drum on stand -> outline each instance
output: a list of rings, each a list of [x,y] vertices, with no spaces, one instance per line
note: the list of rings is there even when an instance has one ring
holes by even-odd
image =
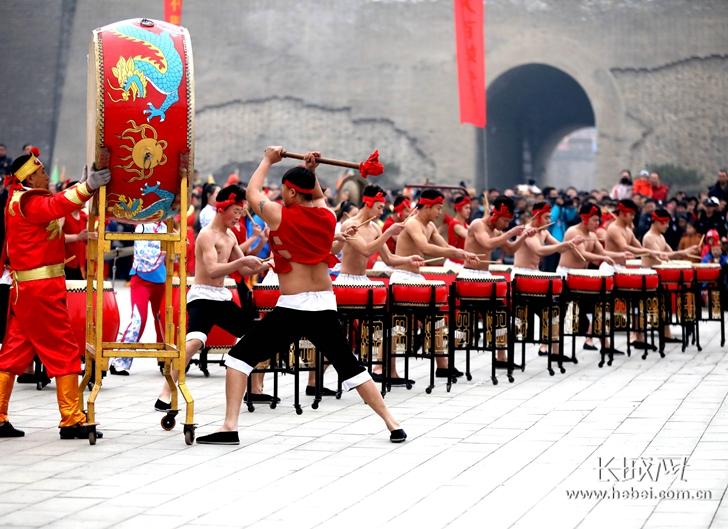
[[[66,280],[67,298],[68,311],[73,332],[72,338],[78,345],[80,357],[84,357],[86,350],[86,338],[87,280]],[[102,341],[107,342],[114,342],[117,338],[120,325],[120,317],[116,297],[110,281],[103,281],[103,318]]]

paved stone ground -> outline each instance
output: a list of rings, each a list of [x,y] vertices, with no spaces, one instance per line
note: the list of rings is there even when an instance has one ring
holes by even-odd
[[[281,377],[282,403],[275,411],[260,405],[253,414],[242,411],[239,447],[185,446],[179,425],[173,432],[164,432],[152,407],[162,380],[152,360],[135,361],[131,377],[108,377],[96,405],[105,438],[92,447],[84,441],[59,441],[54,386],[39,392],[29,385],[17,385],[11,403],[11,421],[26,432],[25,439],[0,441],[0,527],[189,528],[233,527],[278,528],[340,527],[501,528],[728,528],[728,403],[728,357],[720,345],[716,323],[705,325],[703,352],[668,347],[667,358],[618,358],[613,366],[599,369],[595,352],[583,352],[578,366],[567,365],[567,373],[550,377],[532,348],[526,373],[517,373],[514,384],[489,382],[489,360],[483,355],[474,356],[474,380],[457,383],[448,395],[443,384],[426,396],[427,362],[415,362],[413,391],[397,388],[385,399],[410,435],[406,444],[392,445],[382,424],[352,392],[312,410],[309,397],[301,417],[292,410],[293,378]],[[221,422],[224,406],[224,369],[214,365],[207,379],[193,366],[188,380],[196,402],[197,435],[212,432]],[[660,494],[688,494],[694,499],[659,499]],[[614,491],[644,498],[613,499]],[[634,478],[625,480],[624,467],[635,467]],[[582,496],[606,492],[608,498]],[[327,386],[335,383],[333,374],[327,374]],[[678,468],[687,457],[684,473]]]

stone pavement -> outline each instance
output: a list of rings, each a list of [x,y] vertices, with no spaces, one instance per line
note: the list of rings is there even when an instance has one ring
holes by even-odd
[[[613,366],[599,369],[595,352],[582,352],[578,366],[567,364],[567,372],[550,377],[533,347],[529,351],[530,365],[509,385],[504,376],[496,387],[489,382],[489,358],[475,354],[473,381],[460,380],[448,394],[441,383],[430,396],[424,393],[429,362],[415,361],[413,373],[417,383],[411,391],[397,387],[385,399],[410,436],[406,444],[392,445],[382,424],[352,391],[338,400],[327,398],[317,411],[310,408],[311,397],[304,397],[304,413],[298,417],[292,409],[293,377],[281,377],[281,404],[276,410],[260,405],[254,413],[242,412],[239,447],[185,446],[179,424],[173,432],[162,431],[153,405],[162,380],[153,360],[136,360],[130,377],[107,376],[97,403],[97,416],[106,437],[92,447],[85,441],[59,441],[54,384],[40,392],[30,385],[17,385],[10,406],[12,424],[26,431],[26,438],[0,441],[0,527],[189,528],[237,527],[274,528],[344,527],[493,528],[728,528],[728,403],[728,357],[720,345],[716,323],[704,326],[702,352],[669,345],[666,358],[617,357]],[[208,379],[193,365],[188,381],[196,403],[197,435],[209,433],[220,425],[224,409],[224,369],[213,365]],[[336,375],[327,372],[326,384],[333,387]]]

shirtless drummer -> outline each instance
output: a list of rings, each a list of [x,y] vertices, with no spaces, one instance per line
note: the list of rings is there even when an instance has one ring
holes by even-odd
[[[341,271],[334,283],[373,283],[366,275],[367,262],[369,257],[378,252],[383,262],[388,265],[393,267],[408,265],[417,269],[424,264],[424,259],[418,255],[407,256],[393,255],[386,244],[391,238],[400,234],[405,228],[404,222],[393,223],[383,232],[373,218],[379,218],[383,214],[385,202],[385,191],[378,185],[369,185],[362,191],[362,205],[357,215],[342,224],[342,232],[351,227],[356,228],[356,235],[347,239],[343,249],[343,255]],[[414,381],[401,378],[397,373],[395,360],[391,360],[389,381],[392,386],[414,384]],[[372,376],[375,382],[382,382],[381,366],[375,366]]]
[[[538,271],[541,259],[551,254],[568,252],[583,241],[583,237],[577,236],[568,241],[560,242],[553,237],[546,229],[550,221],[551,206],[545,202],[538,202],[533,205],[531,226],[537,230],[537,234],[531,237],[527,237],[515,253],[513,273],[517,273],[518,269],[529,271]],[[546,346],[542,344],[539,350],[539,355],[544,357],[548,354]],[[559,344],[554,344],[552,348],[555,356],[559,356]]]
[[[464,249],[477,255],[485,255],[487,259],[496,248],[502,248],[507,254],[512,255],[521,247],[526,238],[537,233],[535,229],[527,229],[521,224],[510,229],[506,229],[512,220],[514,215],[515,204],[510,197],[498,197],[493,204],[493,210],[489,217],[474,220],[468,228]],[[489,263],[478,260],[477,264],[466,264],[460,275],[464,277],[483,275],[488,275]],[[507,352],[499,349],[496,353],[496,361],[504,363],[507,359]]]
[[[450,246],[438,232],[435,221],[441,216],[444,202],[444,195],[436,189],[425,189],[421,194],[416,206],[417,213],[405,222],[405,229],[400,234],[397,242],[396,251],[396,256],[407,257],[415,255],[422,257],[428,256],[462,260],[467,265],[476,266],[480,263],[477,254]],[[390,283],[403,282],[423,281],[426,279],[419,272],[418,267],[412,264],[406,264],[399,267],[390,278]],[[446,359],[442,357],[437,357],[437,365],[436,376],[440,378],[448,378],[448,367]],[[452,372],[456,377],[463,376],[462,372],[453,368]]]
[[[612,252],[629,252],[634,255],[642,256],[647,255],[659,260],[668,258],[664,252],[643,247],[635,235],[633,230],[635,217],[639,210],[638,206],[630,199],[622,199],[617,204],[617,218],[609,226],[607,230],[606,250]],[[634,332],[632,336],[630,345],[637,349],[647,349],[656,350],[655,346],[647,343],[642,333]],[[614,259],[619,265],[626,265],[626,259]]]
[[[590,263],[597,265],[604,263],[612,267],[617,259],[623,261],[631,255],[627,252],[613,252],[605,250],[598,238],[597,233],[601,220],[601,209],[592,203],[586,203],[581,206],[579,213],[582,222],[567,229],[563,241],[570,241],[579,236],[584,240],[578,247],[581,256],[574,251],[563,253],[556,271],[565,278],[570,269],[584,270],[588,268]],[[591,323],[585,316],[585,306],[580,313],[580,321],[587,336],[584,346],[584,350],[596,350],[591,335]],[[608,354],[625,354],[620,351],[612,348],[612,344],[606,339],[603,353]]]
[[[187,312],[189,317],[186,339],[186,360],[188,365],[193,356],[205,345],[210,330],[216,325],[233,335],[239,337],[246,331],[247,319],[241,308],[232,301],[232,292],[223,286],[225,277],[232,272],[238,272],[242,275],[250,275],[267,271],[268,265],[255,256],[243,256],[232,230],[239,222],[244,213],[245,193],[239,186],[231,185],[220,191],[217,196],[216,213],[211,223],[200,231],[195,243],[195,279],[187,295]],[[157,411],[166,411],[170,409],[171,391],[166,381],[154,406]],[[173,380],[177,381],[177,371],[172,371]]]

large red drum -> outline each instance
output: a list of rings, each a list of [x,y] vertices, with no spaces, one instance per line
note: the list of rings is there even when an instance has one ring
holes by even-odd
[[[528,296],[536,296],[541,297],[551,295],[557,295],[561,294],[563,286],[563,280],[559,274],[538,271],[528,272],[524,270],[516,270],[513,275],[513,287],[514,291],[521,295]]]
[[[657,274],[654,270],[645,268],[624,268],[615,270],[614,279],[615,288],[620,290],[637,291],[652,291],[657,289],[659,282],[659,278]]]
[[[214,325],[207,338],[206,347],[211,348],[228,348],[235,344],[238,338],[232,335],[226,331]],[[179,308],[180,304],[179,281],[179,277],[173,277],[173,316],[175,329],[179,322]],[[225,288],[231,291],[232,297],[232,301],[239,306],[241,305],[235,281],[230,278],[225,278],[224,283]],[[187,291],[194,282],[194,277],[187,277]]]
[[[653,266],[663,286],[669,290],[677,290],[683,285],[689,288],[695,276],[695,272],[691,265],[686,263],[666,263]]]
[[[504,277],[498,276],[481,276],[480,277],[459,275],[456,280],[456,288],[458,295],[461,299],[478,300],[485,300],[492,299],[494,295],[498,299],[505,299],[507,295],[507,288],[508,282]]]
[[[272,285],[255,284],[253,287],[253,297],[257,310],[262,313],[270,312],[275,307],[280,296],[279,284]]]
[[[721,265],[717,263],[694,263],[692,266],[694,270],[696,278],[698,282],[716,282],[719,280],[721,271]]]
[[[189,35],[186,29],[169,23],[146,19],[129,19],[94,30],[88,56],[87,162],[99,161],[101,149],[106,148],[110,152],[109,166],[113,175],[107,187],[107,216],[128,223],[144,223],[166,219],[174,215],[178,207],[181,169],[193,172],[193,87],[192,54]]]
[[[626,262],[626,267],[629,268],[633,269],[638,268],[642,268],[642,260],[640,259],[627,259]]]
[[[73,334],[72,338],[78,345],[80,355],[85,355],[86,345],[86,336],[87,280],[66,280],[67,298],[67,306]],[[102,306],[103,314],[102,340],[107,343],[116,341],[120,325],[120,317],[116,297],[111,282],[105,281],[103,285],[103,302]],[[94,296],[94,311],[96,305]]]
[[[397,305],[403,306],[422,307],[431,305],[434,286],[434,303],[438,306],[442,306],[447,304],[447,284],[443,281],[426,281],[414,282],[390,283],[392,294],[392,302]]]
[[[585,293],[601,293],[604,286],[604,292],[611,292],[614,287],[614,277],[610,274],[605,274],[597,270],[590,270],[586,269],[582,270],[574,269],[569,269],[566,280],[569,288],[572,292]]]
[[[372,284],[358,283],[334,282],[333,289],[337,302],[337,306],[343,308],[365,308],[369,307],[369,292],[372,291],[372,307],[382,307],[386,305],[387,299],[387,289],[384,283],[373,282]]]

